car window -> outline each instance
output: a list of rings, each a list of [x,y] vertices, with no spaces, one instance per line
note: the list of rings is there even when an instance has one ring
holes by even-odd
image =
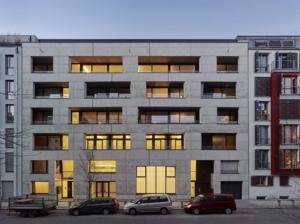
[[[149,203],[154,203],[159,202],[159,197],[157,196],[152,196],[150,197],[149,198]]]
[[[160,196],[159,198],[159,202],[168,202],[169,201],[167,197],[165,196]]]
[[[141,203],[149,203],[149,197],[145,197],[141,199],[138,201]]]

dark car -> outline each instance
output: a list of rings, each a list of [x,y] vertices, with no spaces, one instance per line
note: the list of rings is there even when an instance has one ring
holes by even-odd
[[[190,201],[185,205],[184,209],[186,213],[192,213],[196,215],[200,214],[201,213],[223,213],[230,214],[234,211],[236,210],[236,204],[233,196],[229,194],[206,194],[204,195],[199,195]]]
[[[77,215],[90,214],[111,214],[117,212],[118,208],[119,210],[119,205],[117,201],[115,199],[109,198],[94,198],[96,199],[92,199],[76,204],[69,209],[69,214],[77,216]]]

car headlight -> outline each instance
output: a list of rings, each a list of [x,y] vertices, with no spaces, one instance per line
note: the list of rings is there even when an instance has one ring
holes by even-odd
[[[190,208],[193,206],[190,204],[189,204],[185,207]]]

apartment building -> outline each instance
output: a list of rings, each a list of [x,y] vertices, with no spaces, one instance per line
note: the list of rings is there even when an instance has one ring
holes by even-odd
[[[248,130],[248,41],[226,40],[50,40],[42,39],[35,42],[22,44],[22,124],[24,132],[22,156],[22,193],[39,195],[64,201],[83,199],[90,197],[112,196],[122,200],[132,199],[141,194],[152,193],[169,193],[177,200],[190,198],[196,194],[210,192],[221,193],[233,193],[238,198],[248,198],[249,191],[248,162]]]
[[[0,38],[0,200],[4,200],[11,196],[16,195],[21,189],[21,182],[16,181],[20,176],[21,171],[19,166],[21,157],[21,138],[22,131],[21,127],[20,112],[22,96],[20,79],[21,79],[21,42],[27,42],[36,40],[36,37],[32,36],[18,35],[1,35]]]
[[[299,190],[300,184],[299,173],[300,175],[299,136],[299,124],[300,119],[299,108],[299,85],[300,81],[299,76],[299,71],[300,36],[239,36],[237,40],[245,40],[249,42],[249,146],[249,168],[250,184],[249,197],[253,199],[280,198],[299,198],[300,194]]]

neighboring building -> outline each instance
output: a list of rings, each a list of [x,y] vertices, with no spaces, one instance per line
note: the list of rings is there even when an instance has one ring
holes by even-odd
[[[61,200],[83,199],[89,197],[116,196],[120,199],[131,199],[140,194],[151,193],[170,193],[177,199],[186,199],[199,193],[211,192],[234,193],[237,198],[248,198],[248,44],[234,40],[39,40],[37,43],[23,43],[23,105],[22,109],[23,129],[27,131],[23,151],[23,193],[55,197]]]
[[[22,132],[20,116],[21,110],[17,110],[22,107],[21,102],[22,98],[21,83],[21,46],[22,42],[28,42],[36,40],[36,36],[12,35],[0,35],[0,116],[0,192],[0,200],[6,200],[8,197],[13,196],[20,192],[22,187],[20,167],[21,161],[21,134]]]
[[[300,185],[300,146],[300,97],[300,69],[299,64],[300,40],[300,36],[239,36],[237,40],[245,40],[249,41],[249,140],[250,186],[249,197],[255,199],[287,197],[298,198],[300,197],[299,189]]]

